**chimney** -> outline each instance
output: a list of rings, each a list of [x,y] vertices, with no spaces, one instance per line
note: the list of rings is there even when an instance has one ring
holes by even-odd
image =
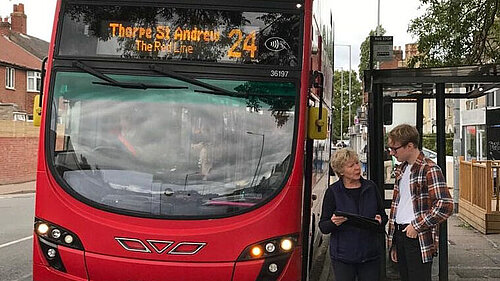
[[[403,53],[400,46],[395,46],[393,49],[394,60],[395,59],[397,61],[402,61],[403,59]]]
[[[13,7],[13,13],[11,13],[11,30],[17,32],[24,34],[26,34],[27,30],[27,17],[24,12],[24,4],[20,3],[18,5],[14,4]]]
[[[11,26],[9,22],[7,17],[2,21],[1,17],[0,20],[0,35],[8,35],[8,34],[10,30],[10,26]]]

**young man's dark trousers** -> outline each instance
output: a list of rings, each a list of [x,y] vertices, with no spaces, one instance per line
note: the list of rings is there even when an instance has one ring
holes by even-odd
[[[422,260],[420,246],[418,238],[411,238],[407,237],[405,232],[401,231],[408,225],[396,225],[396,229],[394,235],[395,243],[397,251],[398,264],[400,275],[402,281],[431,281],[432,261],[427,263],[423,263]]]

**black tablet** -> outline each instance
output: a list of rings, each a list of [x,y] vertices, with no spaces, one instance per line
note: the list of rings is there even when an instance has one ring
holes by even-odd
[[[347,212],[339,211],[334,211],[335,216],[342,216],[347,218],[349,223],[349,224],[362,228],[366,228],[381,231],[379,230],[383,230],[382,226],[376,219],[363,216]]]

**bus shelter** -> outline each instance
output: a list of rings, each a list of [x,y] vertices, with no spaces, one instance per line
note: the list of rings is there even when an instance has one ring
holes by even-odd
[[[386,208],[390,208],[392,197],[392,191],[394,182],[387,178],[387,174],[384,170],[384,157],[386,142],[385,134],[401,114],[415,114],[415,125],[422,138],[424,114],[424,100],[429,99],[435,100],[435,123],[433,127],[436,137],[437,162],[446,177],[446,144],[445,140],[446,126],[446,99],[475,99],[500,89],[500,64],[490,64],[488,65],[432,68],[402,69],[394,69],[365,71],[364,80],[364,90],[369,94],[368,119],[368,177],[376,183],[385,199],[384,203]],[[440,225],[439,254],[439,281],[448,281],[448,267],[447,222]],[[396,105],[413,105],[414,111],[394,110]],[[384,269],[381,274],[386,278],[386,273]]]

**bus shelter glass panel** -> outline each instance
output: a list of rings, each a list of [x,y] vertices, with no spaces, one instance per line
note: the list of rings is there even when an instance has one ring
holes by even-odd
[[[390,131],[395,127],[401,124],[408,124],[416,127],[416,103],[393,103],[393,119],[391,125],[384,125],[384,151],[383,155],[384,165],[384,183],[389,184],[393,184],[395,180],[395,175],[394,173],[396,166],[401,163],[395,157],[390,155],[388,148],[388,140],[387,136]],[[392,199],[392,196],[386,197],[386,199]]]
[[[297,86],[289,82],[275,82],[199,79],[204,82],[228,91],[217,92],[171,78],[127,75],[108,75],[120,83],[151,85],[158,86],[144,89],[125,88],[106,83],[86,73],[58,72],[55,79],[51,117],[51,135],[53,145],[50,158],[55,171],[68,191],[87,203],[112,211],[130,213],[140,216],[206,217],[223,216],[242,212],[268,200],[278,192],[285,182],[291,157],[294,128]]]

